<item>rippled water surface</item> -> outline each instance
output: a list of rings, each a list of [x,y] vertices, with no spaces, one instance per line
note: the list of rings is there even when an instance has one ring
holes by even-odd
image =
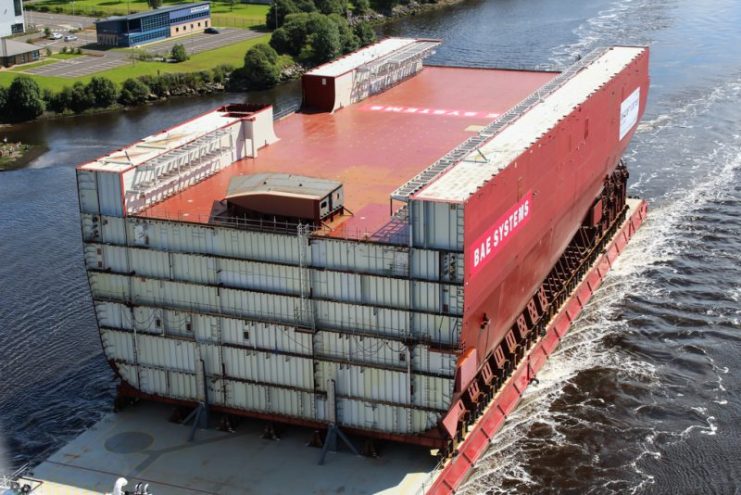
[[[650,221],[642,228],[580,320],[498,436],[464,488],[463,493],[667,493],[741,493],[741,401],[738,365],[741,354],[741,26],[741,2],[672,0],[470,0],[444,11],[412,17],[383,28],[384,34],[445,38],[432,63],[486,66],[562,66],[601,44],[649,44],[652,49],[650,106],[627,154],[632,192],[651,201]],[[82,260],[73,166],[212,107],[233,96],[177,101],[147,110],[29,125],[0,133],[46,144],[51,150],[25,170],[0,174],[0,422],[10,465],[39,460],[109,411],[114,383],[102,356]],[[250,98],[271,97],[281,104],[297,98],[293,87]]]

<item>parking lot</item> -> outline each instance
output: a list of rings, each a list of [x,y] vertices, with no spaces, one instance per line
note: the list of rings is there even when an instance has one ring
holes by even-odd
[[[34,42],[37,46],[59,52],[64,48],[83,48],[87,53],[96,55],[85,55],[37,67],[30,68],[25,71],[37,75],[74,78],[93,74],[132,63],[130,51],[117,50],[98,50],[96,44],[96,35],[93,27],[95,19],[87,17],[45,13],[29,11],[27,17],[29,24],[34,24],[42,30],[47,27],[53,32],[67,35],[72,29],[77,39],[72,41],[39,39],[39,33],[23,36],[28,39],[35,38]],[[169,39],[139,47],[150,53],[166,57],[171,51],[174,44],[183,44],[189,56],[195,54],[229,45],[260,36],[261,33],[247,29],[219,28],[219,34],[199,33],[185,37]]]
[[[27,69],[26,72],[38,75],[60,77],[67,77],[71,78],[85,76],[124,65],[131,61],[123,56],[83,56],[73,58],[38,67]]]
[[[66,14],[59,14],[45,13],[27,10],[25,14],[26,21],[28,25],[33,25],[42,30],[47,26],[53,31],[57,31],[61,32],[65,31],[83,29],[93,27],[95,19],[91,17],[64,15]]]
[[[261,35],[262,33],[246,29],[222,28],[218,28],[219,34],[212,34],[200,33],[181,38],[170,38],[166,40],[142,46],[141,48],[151,53],[161,55],[167,55],[175,44],[183,44],[188,54],[195,54],[253,38]]]

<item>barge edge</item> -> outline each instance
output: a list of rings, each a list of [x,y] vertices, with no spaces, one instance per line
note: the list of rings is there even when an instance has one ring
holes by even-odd
[[[445,495],[455,493],[474,470],[475,463],[482,457],[490,442],[503,425],[509,415],[517,406],[526,389],[556,349],[591,298],[601,285],[616,260],[623,252],[634,235],[646,220],[649,206],[645,200],[637,199],[627,199],[628,210],[625,219],[614,235],[552,319],[548,323],[545,336],[540,339],[529,349],[517,368],[491,402],[481,416],[471,428],[458,448],[457,454],[428,480],[429,490],[425,487],[419,492],[428,495]]]

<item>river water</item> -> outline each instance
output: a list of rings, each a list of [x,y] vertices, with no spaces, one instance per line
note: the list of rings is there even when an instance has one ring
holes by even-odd
[[[383,34],[443,38],[445,42],[430,63],[485,66],[564,66],[599,44],[648,44],[652,48],[650,105],[626,157],[631,174],[631,193],[650,200],[650,217],[555,356],[550,361],[478,465],[463,493],[741,494],[741,378],[738,371],[741,348],[741,54],[741,2],[735,0],[468,0],[463,4],[434,13],[410,17],[383,28]],[[40,460],[109,411],[115,383],[102,355],[83,266],[73,166],[211,108],[237,95],[170,101],[154,107],[121,113],[30,124],[0,131],[0,135],[46,145],[50,149],[27,169],[0,174],[0,417],[0,430],[5,436],[6,462],[14,466]],[[299,97],[295,85],[247,98],[287,106]]]

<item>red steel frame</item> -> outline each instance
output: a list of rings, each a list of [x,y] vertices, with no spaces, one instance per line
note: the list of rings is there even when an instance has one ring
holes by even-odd
[[[626,220],[607,246],[604,252],[596,261],[547,327],[546,335],[534,345],[479,419],[473,426],[459,447],[458,454],[445,465],[428,491],[426,495],[442,495],[454,493],[462,483],[486,450],[490,441],[503,425],[508,415],[514,410],[528,385],[552,354],[592,296],[599,287],[617,258],[625,249],[629,241],[647,217],[647,202],[641,201],[630,217]]]

